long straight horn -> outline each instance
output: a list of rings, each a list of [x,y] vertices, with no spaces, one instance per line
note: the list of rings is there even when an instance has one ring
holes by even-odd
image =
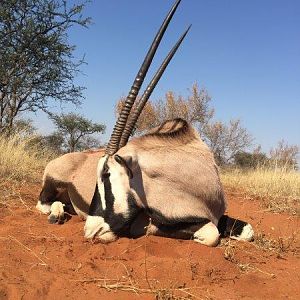
[[[132,112],[124,130],[121,138],[119,146],[120,148],[126,145],[127,142],[142,111],[153,91],[165,70],[171,60],[188,32],[191,26],[191,24],[188,28],[180,38],[175,45],[168,54],[167,56],[154,76],[144,92],[134,111]]]
[[[136,77],[129,93],[126,99],[125,103],[121,112],[115,125],[109,142],[106,148],[106,154],[111,155],[118,151],[120,139],[127,121],[130,111],[135,101],[141,86],[143,82],[153,58],[155,54],[161,40],[181,0],[177,0],[169,12],[156,35],[140,69]]]

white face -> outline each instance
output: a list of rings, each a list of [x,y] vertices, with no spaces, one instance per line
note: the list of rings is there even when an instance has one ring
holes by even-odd
[[[114,232],[119,230],[123,220],[126,220],[129,215],[128,194],[130,190],[129,179],[126,168],[118,162],[116,160],[114,156],[110,157],[106,155],[99,160],[97,174],[98,196],[93,198],[89,214],[84,227],[85,237],[91,239],[96,238],[103,242],[107,242],[115,240],[116,236]]]

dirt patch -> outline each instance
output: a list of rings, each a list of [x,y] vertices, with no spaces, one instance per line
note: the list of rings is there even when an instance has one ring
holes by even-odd
[[[2,203],[0,217],[0,299],[152,299],[300,299],[300,264],[299,217],[282,214],[274,214],[263,210],[257,201],[246,200],[237,193],[230,192],[227,196],[229,203],[229,215],[252,222],[257,236],[253,243],[238,242],[226,239],[216,248],[209,248],[190,241],[185,241],[156,237],[144,237],[137,239],[122,238],[113,243],[106,245],[88,242],[83,237],[83,222],[75,216],[64,225],[54,225],[48,224],[46,216],[40,214],[34,208],[40,187],[33,185],[22,189],[19,194],[21,198],[16,197],[18,206],[11,201],[8,206]]]

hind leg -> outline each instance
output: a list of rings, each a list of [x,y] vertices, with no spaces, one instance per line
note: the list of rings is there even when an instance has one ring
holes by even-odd
[[[199,229],[194,233],[193,238],[194,241],[211,247],[217,246],[218,242],[219,244],[219,239],[220,235],[218,229],[212,222],[209,222],[205,224]]]
[[[51,180],[46,180],[44,184],[41,192],[39,198],[36,208],[37,209],[44,214],[49,214],[48,221],[53,224],[55,223],[62,224],[67,220],[71,218],[70,214],[76,214],[73,207],[69,197],[67,189],[64,187],[59,187],[57,183]]]
[[[148,226],[147,233],[148,234],[163,236],[172,238],[183,239],[191,239],[201,244],[211,247],[217,246],[219,242],[219,238],[220,234],[216,226],[211,222],[207,222],[192,224],[177,224],[169,226],[158,226],[151,224]]]
[[[179,239],[192,239],[197,242],[207,246],[216,246],[219,241],[219,232],[216,226],[208,220],[204,220],[200,223],[179,223],[171,225],[154,224],[150,219],[145,213],[141,212],[134,221],[131,225],[130,233],[132,237],[138,237],[144,235],[153,235]]]

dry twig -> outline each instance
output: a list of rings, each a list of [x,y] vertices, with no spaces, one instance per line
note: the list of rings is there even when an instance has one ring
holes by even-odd
[[[8,234],[9,239],[13,240],[14,241],[20,245],[35,256],[41,263],[39,264],[46,266],[47,266],[47,263],[40,258],[34,251],[26,246],[14,237],[9,235]]]

